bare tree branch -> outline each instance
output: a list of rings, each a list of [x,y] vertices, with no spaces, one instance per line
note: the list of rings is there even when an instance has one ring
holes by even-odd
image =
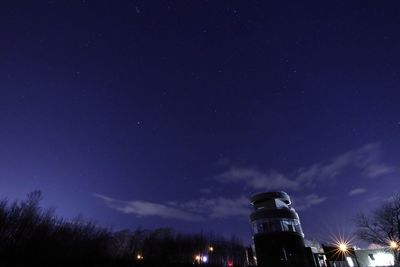
[[[358,228],[357,234],[361,239],[371,243],[388,247],[391,242],[396,242],[397,246],[392,248],[395,260],[395,266],[400,266],[400,255],[399,251],[400,243],[400,194],[394,194],[391,198],[369,214],[359,214],[356,218],[356,224]]]

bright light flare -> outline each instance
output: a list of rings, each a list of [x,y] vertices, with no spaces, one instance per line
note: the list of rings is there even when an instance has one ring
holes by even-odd
[[[346,253],[348,250],[348,245],[345,243],[340,243],[338,247],[340,250],[341,251],[344,253]]]
[[[209,246],[209,251],[212,252],[214,251],[214,248],[211,246]]]
[[[205,263],[208,261],[208,257],[207,256],[203,256],[202,258],[202,262]]]
[[[351,247],[349,242],[344,240],[341,240],[336,242],[336,252],[335,250],[334,255],[338,256],[341,255],[346,255],[350,253],[350,249]]]
[[[333,236],[332,238],[336,247],[336,250],[334,254],[337,256],[341,255],[345,255],[351,252],[351,245],[352,239],[346,238],[345,239],[344,234],[340,235],[340,233],[338,237]]]
[[[390,240],[390,248],[393,249],[397,249],[398,247],[398,243],[397,242],[392,240],[391,242]]]

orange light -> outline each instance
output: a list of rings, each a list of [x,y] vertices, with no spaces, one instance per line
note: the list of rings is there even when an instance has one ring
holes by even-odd
[[[209,246],[209,251],[212,252],[214,251],[214,248],[211,246]]]
[[[391,249],[395,249],[398,248],[398,245],[396,241],[390,241],[390,247]]]
[[[137,257],[135,257],[139,260],[142,260],[143,258],[144,257],[140,254],[137,254]]]
[[[339,249],[343,252],[347,252],[348,248],[348,245],[344,243],[340,243],[339,245]]]

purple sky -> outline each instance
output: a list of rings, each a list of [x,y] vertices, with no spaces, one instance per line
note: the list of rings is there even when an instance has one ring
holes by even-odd
[[[290,194],[302,221],[306,237],[328,240],[330,236],[353,231],[353,217],[360,211],[369,211],[399,189],[400,136],[400,4],[395,1],[300,2],[296,1],[164,1],[38,1],[29,4],[3,0],[0,5],[0,138],[0,198],[21,199],[30,191],[40,189],[44,194],[44,206],[55,206],[59,215],[69,218],[79,215],[115,229],[143,227],[150,228],[171,226],[183,232],[212,231],[226,235],[236,234],[248,243],[251,237],[248,215],[251,209],[247,199],[257,191],[284,190]]]

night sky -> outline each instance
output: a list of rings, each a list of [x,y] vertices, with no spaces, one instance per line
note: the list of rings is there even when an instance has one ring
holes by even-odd
[[[252,239],[248,218],[251,209],[248,199],[255,192],[282,190],[292,195],[294,208],[299,212],[306,238],[325,240],[340,232],[352,233],[356,213],[371,210],[400,188],[400,5],[398,1],[260,1],[253,0],[119,1],[90,0],[72,1],[38,1],[0,1],[0,198],[22,200],[28,192],[39,189],[44,193],[44,207],[55,207],[58,215],[69,219],[80,215],[112,229],[173,227],[182,232],[212,231],[228,236],[234,233],[248,243]]]

